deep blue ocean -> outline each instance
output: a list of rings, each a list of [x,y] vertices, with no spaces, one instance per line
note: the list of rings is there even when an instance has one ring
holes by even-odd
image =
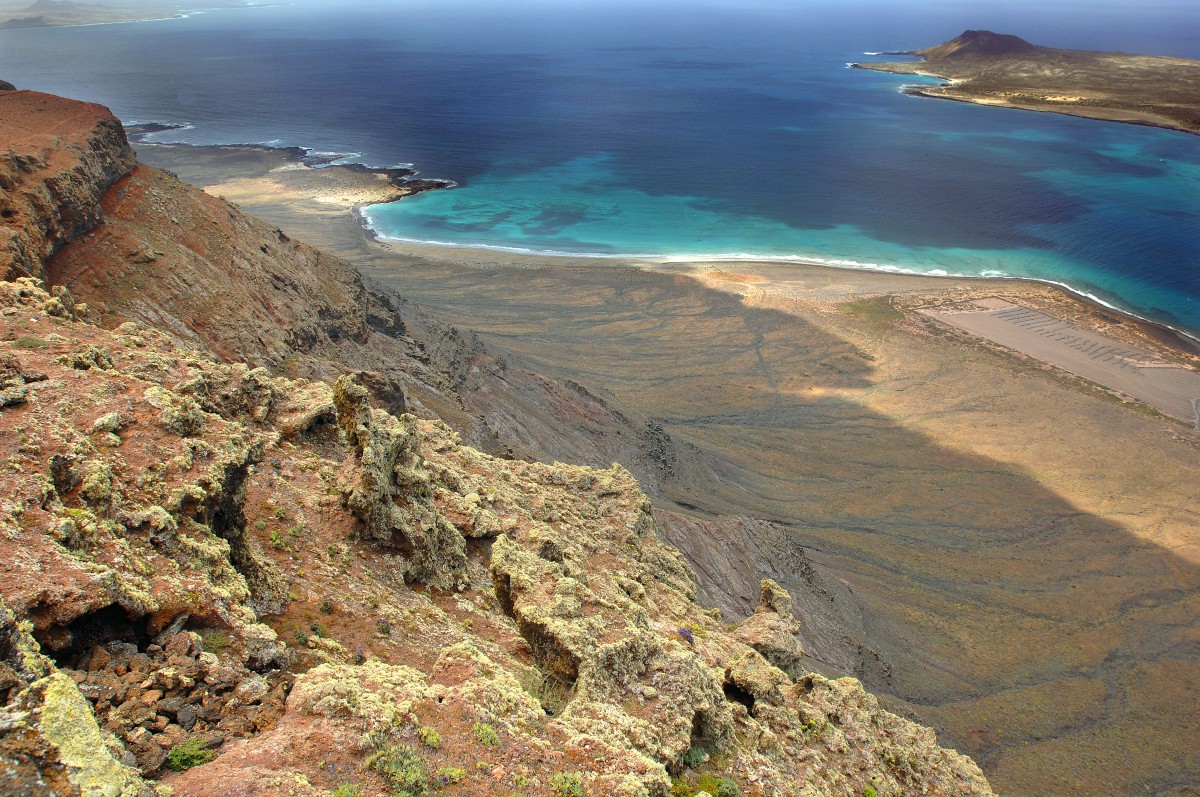
[[[306,146],[374,165],[413,164],[422,176],[452,179],[458,187],[368,209],[370,221],[382,235],[411,240],[586,254],[770,256],[921,273],[1024,276],[1057,281],[1128,310],[1200,334],[1200,137],[1149,128],[908,97],[899,88],[917,79],[847,69],[867,52],[919,48],[944,41],[971,27],[1013,33],[1043,45],[1200,57],[1200,4],[1194,0],[898,2],[601,2],[501,3],[401,0],[360,3],[306,2],[200,13],[184,19],[101,26],[0,32],[0,78],[31,88],[104,103],[125,120],[190,124],[162,139],[195,143],[265,143]]]

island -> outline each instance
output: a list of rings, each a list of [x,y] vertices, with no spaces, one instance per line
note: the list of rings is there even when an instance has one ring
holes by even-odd
[[[103,3],[79,2],[72,0],[36,0],[32,4],[7,0],[0,0],[0,29],[106,24],[163,19],[185,16],[189,13],[182,5],[172,2],[133,2],[129,0],[107,0]],[[207,8],[241,7],[245,3],[218,1],[205,4]]]
[[[1059,49],[1034,45],[1017,36],[970,29],[947,43],[920,50],[887,54],[918,56],[922,61],[901,62],[855,63],[851,67],[891,73],[926,75],[948,80],[948,84],[905,87],[906,94],[1155,126],[1200,134],[1200,61],[1172,57]]]

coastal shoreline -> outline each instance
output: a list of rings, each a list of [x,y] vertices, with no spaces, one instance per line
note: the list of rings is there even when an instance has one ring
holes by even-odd
[[[318,152],[307,146],[279,146],[262,143],[194,144],[183,142],[167,142],[150,140],[151,136],[178,130],[190,129],[192,125],[158,122],[138,122],[123,125],[130,144],[159,147],[191,148],[197,151],[237,152],[258,152],[270,157],[277,157],[307,169],[338,169],[370,176],[374,175],[382,177],[396,190],[395,196],[389,199],[374,200],[368,204],[384,204],[424,191],[456,187],[453,180],[417,177],[419,173],[411,164],[392,166],[373,166],[346,160],[353,156],[342,153]]]
[[[965,96],[954,96],[935,92],[926,87],[909,85],[902,88],[901,92],[908,96],[957,102],[973,105],[1038,113],[1046,113],[1117,124],[1130,124],[1200,136],[1200,130],[1190,128],[1159,120],[1151,116],[1140,116],[1133,112],[1127,117],[1120,117],[1116,110],[1096,108],[1093,114],[1088,107],[1062,107],[997,101],[982,95],[977,98]],[[894,74],[913,74],[943,80],[946,86],[958,85],[965,81],[929,72],[893,73]],[[886,70],[873,70],[868,66],[853,64],[853,68],[884,72]]]
[[[311,165],[304,162],[311,150],[263,145],[198,145],[151,142],[135,130],[133,140],[144,150],[157,153],[149,162],[177,171],[200,187],[249,207],[256,214],[273,217],[269,208],[286,206],[288,213],[331,213],[345,217],[363,245],[385,256],[414,257],[451,262],[470,268],[546,269],[551,268],[641,269],[698,276],[708,272],[730,270],[764,280],[755,284],[758,290],[793,294],[806,275],[814,275],[815,282],[847,284],[846,295],[900,295],[965,289],[974,294],[1018,286],[1020,290],[1056,293],[1067,316],[1093,318],[1093,326],[1136,332],[1127,336],[1127,342],[1143,341],[1164,348],[1192,366],[1200,366],[1200,337],[1114,306],[1075,287],[1051,280],[1006,275],[988,276],[931,274],[885,267],[827,263],[799,257],[652,255],[614,255],[528,252],[511,249],[400,240],[386,236],[371,225],[368,207],[396,201],[419,192],[447,186],[444,182],[410,191],[410,183],[393,184],[393,179],[406,180],[415,171],[329,163],[328,158]],[[254,176],[230,177],[234,170],[213,167],[248,152],[259,154]],[[334,251],[353,260],[344,250],[353,244],[347,241]],[[388,180],[387,192],[379,192],[379,180]],[[329,243],[315,238],[310,242],[322,248]],[[271,181],[270,191],[261,183]],[[293,169],[279,169],[289,163]],[[246,166],[239,163],[237,174]],[[397,178],[394,172],[407,172]]]
[[[433,258],[441,256],[465,259],[467,255],[479,262],[498,263],[517,268],[537,268],[562,266],[569,260],[574,268],[581,259],[598,267],[641,268],[652,270],[675,270],[692,266],[713,267],[729,266],[738,268],[789,267],[892,276],[897,278],[928,279],[971,283],[983,286],[999,283],[1027,284],[1050,288],[1104,316],[1115,316],[1138,327],[1143,334],[1190,357],[1200,357],[1200,336],[1119,307],[1067,283],[1048,279],[1000,274],[994,276],[929,273],[895,267],[832,263],[798,256],[722,255],[655,255],[540,252],[501,247],[476,246],[437,242],[420,242],[386,236],[373,227],[364,206],[355,206],[350,210],[363,234],[374,245],[396,254],[413,254]]]

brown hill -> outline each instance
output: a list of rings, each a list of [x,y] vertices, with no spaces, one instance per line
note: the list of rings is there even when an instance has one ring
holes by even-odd
[[[1006,57],[1030,54],[1039,48],[1014,35],[998,34],[984,30],[968,30],[957,37],[943,44],[915,52],[929,61],[951,58],[960,58],[981,57],[985,58]]]
[[[1170,57],[1070,50],[1035,46],[1016,36],[969,30],[947,43],[909,53],[922,57],[922,62],[856,63],[853,67],[883,72],[931,75],[953,81],[947,86],[909,86],[905,92],[914,95],[1164,127],[1200,134],[1200,94],[1195,90],[1200,80],[1200,62]]]

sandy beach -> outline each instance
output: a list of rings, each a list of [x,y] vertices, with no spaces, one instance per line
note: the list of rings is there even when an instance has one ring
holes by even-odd
[[[898,709],[936,727],[944,739],[976,757],[1001,792],[1073,794],[1075,761],[1129,760],[1089,787],[1127,794],[1149,779],[1173,788],[1171,757],[1191,758],[1197,711],[1143,711],[1145,704],[1193,708],[1200,671],[1194,652],[1196,611],[1200,611],[1200,520],[1193,495],[1200,476],[1200,434],[1177,403],[1160,410],[1066,362],[1044,361],[1058,344],[1018,324],[966,327],[935,310],[975,302],[1004,302],[1147,355],[1145,362],[1193,376],[1200,361],[1187,339],[1037,282],[907,276],[791,263],[618,261],[412,245],[371,239],[351,211],[379,182],[337,167],[303,171],[265,152],[142,145],[139,155],[348,261],[451,324],[471,329],[507,366],[572,381],[607,397],[631,416],[654,419],[682,453],[648,489],[660,507],[719,524],[725,518],[759,518],[799,542],[816,570],[845,589],[846,646],[823,653],[827,667],[859,676]]]

